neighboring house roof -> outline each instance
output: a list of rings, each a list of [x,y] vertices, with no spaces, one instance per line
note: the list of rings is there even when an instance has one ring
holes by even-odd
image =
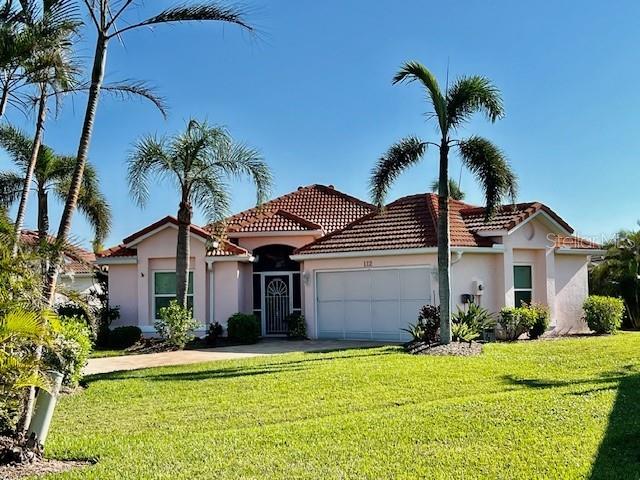
[[[226,221],[226,230],[229,234],[249,232],[290,231],[322,230],[325,234],[342,228],[359,218],[375,210],[374,206],[337,190],[332,186],[314,184],[299,188],[295,191],[267,202],[262,205],[239,213],[230,217]],[[209,225],[208,229],[213,230],[215,226]]]
[[[436,194],[429,193],[403,197],[386,206],[383,210],[366,215],[343,228],[317,240],[297,250],[295,254],[318,254],[348,252],[390,250],[437,247],[438,198]],[[539,203],[528,203],[501,206],[496,215],[487,221],[484,221],[486,210],[482,207],[476,207],[457,200],[449,200],[450,218],[450,239],[452,247],[492,247],[495,241],[485,236],[480,236],[478,232],[489,230],[510,230],[541,210],[549,215],[566,230],[572,232],[571,227],[547,207]],[[562,236],[560,242],[565,246],[580,244],[578,237]],[[570,248],[599,248],[597,244],[585,241],[584,246]]]
[[[95,254],[76,245],[68,244],[64,249],[64,272],[74,274],[91,274],[98,268],[95,264],[96,258]],[[23,229],[21,233],[21,242],[26,245],[37,247],[39,240],[39,236],[37,231],[27,229]],[[55,241],[55,237],[47,234],[47,242],[52,245]]]

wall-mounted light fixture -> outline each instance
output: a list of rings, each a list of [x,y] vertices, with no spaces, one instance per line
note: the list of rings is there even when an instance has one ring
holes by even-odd
[[[303,281],[305,285],[308,285],[309,283],[310,278],[310,274],[308,271],[304,271],[302,274]]]

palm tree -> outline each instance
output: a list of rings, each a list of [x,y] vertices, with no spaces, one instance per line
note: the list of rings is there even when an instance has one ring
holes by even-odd
[[[414,136],[404,138],[390,148],[378,161],[371,174],[370,183],[371,196],[376,204],[382,206],[392,184],[400,173],[419,162],[425,154],[428,146],[437,147],[439,151],[438,208],[438,268],[440,311],[440,334],[442,343],[449,343],[451,339],[449,209],[449,154],[452,147],[457,149],[463,164],[472,172],[484,190],[487,216],[493,215],[505,195],[515,198],[517,186],[516,178],[502,152],[487,139],[477,136],[461,139],[451,137],[474,113],[482,112],[492,122],[502,117],[504,112],[500,91],[487,78],[479,76],[462,77],[443,93],[435,77],[428,69],[418,62],[407,62],[393,78],[393,83],[419,81],[424,88],[438,124],[440,137],[436,142],[424,141]]]
[[[132,20],[129,24],[124,17],[127,12],[139,10],[140,5],[132,0],[104,0],[97,2],[90,0],[83,0],[97,33],[95,50],[86,110],[78,148],[76,166],[73,173],[71,184],[58,229],[57,238],[59,242],[65,242],[71,229],[71,219],[76,208],[81,186],[85,165],[87,161],[96,113],[106,67],[107,49],[110,40],[114,38],[122,39],[124,34],[130,30],[162,24],[197,21],[213,21],[236,25],[249,32],[253,32],[254,28],[245,20],[245,13],[241,8],[214,3],[203,3],[191,5],[179,5],[165,9],[155,15],[142,20]],[[51,304],[53,300],[59,265],[62,257],[58,257],[57,261],[53,262],[48,271],[44,294]],[[125,26],[117,26],[118,21]]]
[[[148,200],[151,177],[161,180],[169,180],[177,186],[180,194],[178,213],[178,235],[176,253],[176,298],[179,304],[186,308],[186,296],[188,288],[189,232],[194,205],[201,208],[210,221],[221,220],[227,212],[229,204],[229,193],[224,180],[248,175],[255,185],[258,205],[266,200],[271,186],[271,175],[268,167],[256,151],[242,144],[235,143],[226,129],[190,120],[185,132],[169,138],[144,137],[136,144],[128,162],[128,178],[131,195],[140,206],[144,206]]]
[[[36,126],[29,159],[25,173],[23,186],[16,215],[14,234],[15,236],[13,250],[15,256],[18,248],[26,211],[29,191],[42,140],[47,110],[47,102],[51,91],[56,95],[56,100],[60,99],[58,93],[72,89],[79,69],[70,57],[72,46],[71,38],[76,32],[80,24],[75,18],[75,10],[72,0],[53,0],[44,2],[40,13],[34,2],[25,1],[23,8],[24,20],[28,28],[43,34],[43,41],[23,63],[27,83],[36,85],[38,93],[36,103],[37,107]]]
[[[49,193],[64,203],[68,192],[72,174],[75,164],[75,158],[56,154],[49,146],[41,145],[29,190],[36,190],[38,202],[37,220],[39,237],[42,243],[49,233]],[[9,153],[13,162],[20,170],[19,172],[9,171],[0,172],[0,204],[6,208],[17,201],[21,194],[31,153],[32,143],[25,133],[12,126],[1,126],[0,131],[0,146]],[[99,180],[95,169],[92,164],[87,165],[78,202],[78,207],[93,228],[96,242],[101,243],[108,234],[111,226],[111,211],[104,195],[100,190]]]
[[[464,200],[465,196],[465,192],[461,190],[460,186],[453,178],[449,178],[449,198],[456,200]],[[439,190],[439,180],[435,179],[431,184],[431,191],[437,193]]]

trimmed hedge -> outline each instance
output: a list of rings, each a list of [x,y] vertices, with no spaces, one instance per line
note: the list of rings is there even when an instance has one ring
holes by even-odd
[[[625,307],[623,300],[614,297],[591,295],[584,302],[583,307],[585,314],[584,318],[590,329],[599,334],[605,334],[603,333],[613,334],[620,328]]]
[[[260,323],[255,315],[251,314],[246,314],[238,312],[231,316],[228,320],[227,329],[228,337],[234,341],[244,344],[252,344],[257,342],[261,332],[261,328]]]

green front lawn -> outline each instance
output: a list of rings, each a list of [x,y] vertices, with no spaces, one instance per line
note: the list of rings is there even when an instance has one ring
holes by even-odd
[[[64,474],[55,478],[97,479],[294,478],[567,478],[640,478],[640,334],[622,334],[616,336],[488,345],[483,356],[472,358],[409,356],[395,347],[312,354],[296,354],[104,375],[91,379],[88,390],[61,400],[46,451],[55,458],[98,458],[98,464],[88,469]]]
[[[121,356],[125,355],[125,349],[95,349],[90,354],[90,358],[103,358],[108,357]]]

